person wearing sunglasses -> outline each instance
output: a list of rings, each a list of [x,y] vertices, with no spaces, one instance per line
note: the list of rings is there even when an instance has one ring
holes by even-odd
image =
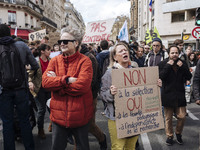
[[[52,121],[52,150],[65,150],[67,146],[67,142],[66,138],[72,133],[75,139],[76,143],[77,149],[89,150],[88,130],[89,126],[89,122],[93,115],[93,98],[91,88],[91,84],[93,75],[92,62],[86,55],[80,54],[79,50],[82,39],[82,35],[79,30],[68,27],[61,29],[61,37],[58,43],[60,46],[62,54],[52,58],[46,70],[43,75],[42,79],[42,83],[43,87],[51,91],[51,95],[50,110],[51,111],[50,118]]]

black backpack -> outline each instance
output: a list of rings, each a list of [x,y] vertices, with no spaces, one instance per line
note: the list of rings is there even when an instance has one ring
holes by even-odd
[[[5,89],[12,89],[16,88],[21,87],[25,79],[25,67],[22,62],[19,51],[13,42],[12,44],[6,45],[0,45],[0,85]]]

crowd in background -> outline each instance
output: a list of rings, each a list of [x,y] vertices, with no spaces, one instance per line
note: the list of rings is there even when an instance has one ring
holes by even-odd
[[[90,86],[93,93],[80,92],[79,95],[83,95],[83,99],[89,96],[92,100],[92,106],[87,106],[88,109],[95,108],[92,114],[86,118],[88,120],[80,122],[81,125],[96,137],[99,143],[101,150],[107,149],[106,135],[101,130],[95,123],[95,115],[97,102],[97,98],[101,99],[104,105],[104,112],[101,113],[108,118],[108,125],[110,136],[112,149],[121,149],[125,148],[130,149],[134,149],[140,144],[137,142],[138,136],[134,136],[130,138],[117,139],[114,110],[115,112],[114,101],[114,96],[117,92],[117,88],[113,85],[111,85],[111,75],[112,69],[130,68],[141,67],[159,66],[160,71],[162,72],[162,65],[159,64],[168,58],[167,65],[173,65],[175,61],[180,68],[186,64],[190,72],[194,77],[195,68],[200,57],[200,52],[193,50],[191,45],[188,45],[184,50],[184,41],[179,39],[175,40],[172,46],[168,49],[162,44],[162,40],[158,38],[153,39],[152,43],[146,45],[145,41],[128,43],[124,41],[111,41],[103,40],[98,43],[87,44],[83,43],[75,43],[80,39],[76,39],[76,35],[72,33],[68,34],[67,29],[61,36],[61,40],[58,40],[53,46],[49,46],[49,39],[46,35],[40,42],[39,40],[28,43],[26,43],[38,64],[39,68],[36,72],[31,70],[31,66],[27,65],[26,67],[28,75],[29,93],[29,98],[31,103],[30,108],[30,119],[32,130],[37,124],[38,132],[38,137],[44,139],[46,138],[44,127],[44,119],[46,108],[51,115],[51,121],[49,125],[48,131],[52,133],[52,125],[55,129],[53,132],[53,147],[59,145],[59,141],[55,139],[59,138],[57,134],[64,130],[59,126],[63,124],[60,120],[51,114],[56,114],[57,108],[56,98],[63,99],[62,94],[64,95],[68,94],[72,97],[76,97],[75,93],[78,92],[77,87],[72,87],[71,96],[65,88],[59,92],[59,97],[55,91],[57,81],[53,81],[51,77],[56,77],[57,75],[49,69],[53,68],[62,75],[65,75],[65,70],[61,67],[66,67],[69,72],[73,72],[75,67],[80,67],[82,69],[79,65],[79,61],[86,62],[85,66],[88,70],[83,70],[86,72],[89,70],[88,75],[88,81],[92,80]],[[193,84],[192,80],[186,68],[185,72],[188,74],[187,78],[188,80],[184,83],[180,83],[185,85],[185,91],[181,94],[185,94],[187,104],[194,101],[192,88]],[[85,142],[87,143],[87,138],[81,142],[80,135],[75,132],[83,132],[83,128],[78,131],[72,130],[72,133],[67,131],[68,139],[65,141],[77,145],[77,150]],[[81,60],[76,60],[79,66],[72,66],[70,71],[67,65],[60,66],[62,60],[67,63],[76,59],[75,56]],[[70,44],[68,43],[73,43],[77,46],[71,49],[75,51],[75,52],[69,55],[64,50],[65,46]],[[74,78],[69,77],[65,77],[66,83],[75,83],[78,77]],[[172,56],[171,52],[175,52],[178,57],[172,63],[170,59]],[[183,144],[181,137],[181,132],[176,134],[179,144]],[[24,41],[20,38],[13,36],[12,38],[16,41]],[[168,137],[167,144],[172,144],[171,137]],[[49,100],[51,104],[51,108],[46,106]],[[176,62],[176,61],[177,59],[186,62],[184,63]],[[89,125],[85,124],[91,119],[91,124]],[[90,58],[88,59],[82,56],[82,54]],[[165,80],[161,73],[160,77]],[[169,114],[168,113],[165,108],[165,114]],[[177,68],[172,67],[176,72]],[[50,99],[53,94],[53,100]],[[66,84],[62,83],[61,87]],[[167,84],[163,80],[164,85]],[[65,143],[62,147],[66,147]],[[78,72],[82,75],[83,72]],[[86,149],[88,149],[87,144],[86,145]],[[83,136],[87,135],[86,132]],[[65,58],[61,58],[62,55]],[[55,84],[53,86],[51,82]],[[35,118],[35,112],[37,115]]]

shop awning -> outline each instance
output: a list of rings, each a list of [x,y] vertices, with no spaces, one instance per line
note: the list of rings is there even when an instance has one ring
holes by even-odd
[[[17,29],[17,37],[22,37],[20,38],[28,40],[29,39],[29,35],[28,37],[29,33],[34,32],[33,30],[25,29]],[[12,29],[11,27],[11,35],[14,35],[15,33],[15,29]]]

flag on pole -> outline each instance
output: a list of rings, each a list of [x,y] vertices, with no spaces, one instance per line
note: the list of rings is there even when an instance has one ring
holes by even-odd
[[[152,12],[152,0],[150,0],[149,7],[150,12]]]
[[[16,25],[14,35],[17,36],[17,27]]]
[[[145,40],[146,44],[150,44],[148,43],[152,42],[152,38],[148,27],[146,31]]]
[[[121,41],[127,41],[125,42],[129,43],[128,30],[127,26],[127,22],[126,19],[121,29],[120,30],[119,34],[118,35],[118,39]]]
[[[153,35],[153,39],[156,38],[157,38],[161,39],[158,31],[155,25],[154,31],[152,37]]]

